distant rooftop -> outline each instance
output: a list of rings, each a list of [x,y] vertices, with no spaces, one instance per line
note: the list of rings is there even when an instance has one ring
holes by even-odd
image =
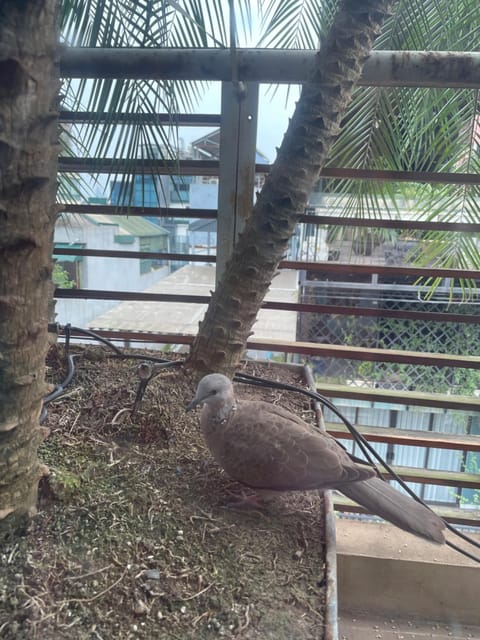
[[[116,330],[120,331],[133,330],[157,333],[181,333],[194,336],[198,330],[198,323],[204,316],[208,304],[194,303],[139,301],[123,301],[113,308],[90,321],[89,327],[95,329]],[[195,265],[191,264],[184,266],[147,289],[148,293],[157,293],[210,296],[215,286],[215,265]],[[255,338],[262,340],[283,341],[295,341],[297,318],[297,312],[261,309],[253,329]],[[272,283],[265,299],[283,302],[298,302],[297,273],[292,270],[282,270]]]
[[[114,225],[119,227],[119,235],[126,235],[136,237],[140,237],[161,236],[168,235],[168,231],[162,227],[157,225],[142,217],[135,216],[135,217],[102,214],[93,216],[84,214],[86,218],[94,224],[101,225]]]
[[[192,148],[198,153],[198,155],[205,159],[218,160],[220,156],[219,150],[220,146],[220,129],[217,129],[207,134],[196,140],[191,143]],[[261,164],[269,163],[269,159],[261,152],[257,148],[256,153],[255,162]]]

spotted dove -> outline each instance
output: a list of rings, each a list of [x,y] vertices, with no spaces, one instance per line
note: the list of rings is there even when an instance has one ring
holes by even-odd
[[[194,398],[187,407],[187,411],[203,404],[200,423],[207,444],[215,460],[234,480],[258,491],[276,492],[321,489],[337,489],[367,509],[403,529],[419,536],[438,543],[444,543],[444,522],[429,509],[413,499],[399,492],[377,476],[372,468],[354,460],[333,437],[313,429],[299,417],[279,406],[261,401],[236,400],[231,380],[222,374],[213,373],[201,378]]]

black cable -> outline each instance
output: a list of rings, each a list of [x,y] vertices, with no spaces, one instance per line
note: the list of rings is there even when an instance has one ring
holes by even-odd
[[[318,401],[329,408],[347,427],[369,464],[374,467],[378,475],[383,479],[382,475],[373,459],[372,455],[412,498],[427,508],[431,509],[398,475],[378,453],[368,441],[340,411],[329,399],[319,393],[289,384],[270,380],[244,373],[236,373],[234,377],[235,381],[251,385],[282,389],[299,393]],[[140,359],[158,363],[159,368],[179,366],[185,362],[183,360],[173,361],[155,357],[136,354],[125,354],[109,340],[89,330],[67,324],[63,327],[55,324],[55,331],[65,331],[65,351],[67,363],[67,374],[63,382],[44,398],[40,421],[41,425],[47,416],[46,405],[63,394],[73,378],[75,370],[74,358],[79,354],[71,355],[69,351],[71,332],[75,331],[91,337],[113,350],[116,357],[124,359]],[[465,534],[459,531],[449,523],[443,520],[448,530],[474,546],[480,548],[480,544]],[[148,383],[155,374],[152,374],[137,391],[137,404],[142,398]],[[480,559],[474,556],[447,541],[447,545],[480,563]]]
[[[152,356],[137,354],[125,354],[115,345],[109,340],[88,329],[85,329],[68,324],[64,326],[56,324],[49,325],[49,330],[58,333],[63,331],[65,335],[65,357],[67,364],[67,373],[65,379],[59,384],[57,384],[54,390],[44,397],[42,411],[40,417],[40,425],[46,420],[47,412],[46,405],[52,401],[62,396],[73,378],[75,371],[75,367],[74,358],[78,357],[82,354],[70,354],[71,335],[73,331],[86,335],[98,341],[114,351],[113,357],[123,359],[139,359],[156,363],[158,369],[180,366],[184,363],[184,360],[169,360]],[[137,405],[141,399],[148,383],[151,379],[159,371],[154,371],[150,377],[144,382],[143,389],[137,392],[140,396],[137,401]]]
[[[457,529],[451,524],[448,522],[444,520],[444,522],[446,526],[446,528],[459,537],[469,543],[478,548],[480,548],[480,543],[472,539],[461,531]]]
[[[342,420],[352,434],[352,435],[361,448],[365,455],[362,445],[380,462],[385,469],[400,485],[412,498],[427,508],[431,509],[407,484],[390,466],[378,453],[366,439],[354,426],[335,406],[329,399],[316,392],[289,384],[265,379],[243,373],[236,373],[233,381],[272,388],[277,388],[300,393],[318,401],[326,406]],[[480,548],[480,543],[458,530],[448,522],[441,518],[447,529],[475,547]],[[450,541],[446,541],[447,545],[453,548],[460,553],[480,563],[480,558],[462,549]],[[367,454],[367,460],[376,468],[369,455]]]
[[[117,355],[122,356],[123,354],[120,348],[115,345],[107,339],[97,334],[92,331],[78,327],[70,326],[72,325],[68,324],[63,327],[60,326],[59,328],[69,332],[68,335],[73,331],[75,331],[91,337],[100,342],[106,346],[112,349]]]
[[[181,359],[177,360],[167,360],[162,358],[158,358],[154,356],[150,356],[139,354],[124,354],[118,355],[116,354],[110,357],[117,359],[126,359],[139,360],[157,363],[161,367],[174,367],[178,366],[183,365],[185,361]]]
[[[450,541],[446,540],[445,543],[448,546],[468,558],[480,563],[480,557],[474,555],[455,544]],[[472,539],[466,538],[467,541],[473,543]],[[461,533],[454,529],[454,533],[456,533],[460,535],[460,534]],[[450,525],[448,528],[450,529]]]
[[[173,361],[163,358],[139,354],[126,354],[110,340],[101,336],[93,331],[79,327],[68,325],[63,326],[59,325],[56,328],[57,332],[64,330],[65,332],[68,326],[71,333],[73,331],[89,336],[103,344],[115,352],[115,357],[122,359],[136,359],[159,363],[160,364],[165,364],[165,366],[178,366],[179,364],[183,364],[183,360]]]
[[[320,402],[326,406],[342,420],[354,437],[368,463],[376,469],[377,473],[381,476],[381,474],[372,458],[370,454],[371,452],[382,464],[383,462],[371,445],[358,431],[343,415],[331,401],[316,392],[289,384],[275,381],[271,381],[247,374],[243,373],[239,373],[234,375],[234,380],[239,382],[272,388],[279,388],[290,391],[299,392],[311,398]]]
[[[62,382],[56,385],[55,389],[44,397],[41,414],[39,420],[40,424],[43,424],[47,416],[47,406],[50,402],[63,395],[66,389],[72,380],[75,372],[75,364],[74,359],[76,356],[69,353],[70,339],[70,327],[68,324],[65,328],[66,341],[65,339],[65,357],[67,364],[67,371],[66,376]]]

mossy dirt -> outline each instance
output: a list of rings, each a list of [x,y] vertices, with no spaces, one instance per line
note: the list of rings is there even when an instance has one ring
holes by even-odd
[[[325,598],[323,508],[322,497],[316,493],[284,495],[261,510],[228,508],[229,497],[241,489],[214,464],[198,430],[198,414],[186,414],[184,407],[195,391],[193,382],[182,366],[164,370],[151,380],[136,411],[132,413],[139,381],[137,374],[138,360],[112,358],[107,349],[75,346],[75,375],[65,394],[49,405],[45,425],[51,432],[41,447],[40,458],[51,471],[40,487],[39,511],[26,535],[7,544],[0,554],[0,636],[6,640],[42,639],[208,639],[220,637],[250,639],[322,639]],[[307,398],[294,393],[237,385],[237,394],[278,402],[314,422]],[[53,346],[47,360],[49,381],[56,383],[65,375],[62,346]],[[296,384],[305,385],[295,372],[249,364],[248,371]]]

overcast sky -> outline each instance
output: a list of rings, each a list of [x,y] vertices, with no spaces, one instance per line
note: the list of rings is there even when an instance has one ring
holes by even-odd
[[[272,88],[267,85],[261,85],[260,89],[258,127],[257,132],[257,149],[267,156],[268,160],[273,163],[276,153],[275,148],[280,145],[287,127],[289,118],[293,114],[295,103],[299,96],[299,86],[292,86],[288,95],[286,86],[280,86],[274,95]],[[220,105],[221,83],[213,83],[196,110],[197,113],[220,113]],[[211,129],[203,128],[182,127],[179,135],[187,145],[194,140],[208,133]]]

